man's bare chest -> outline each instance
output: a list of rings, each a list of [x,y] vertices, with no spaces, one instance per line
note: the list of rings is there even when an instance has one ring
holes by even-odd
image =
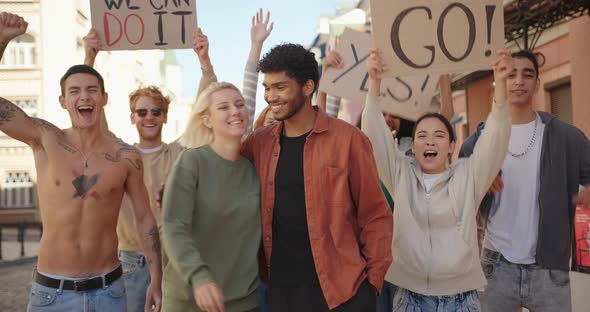
[[[74,153],[58,151],[46,155],[47,159],[42,164],[38,164],[37,169],[40,191],[44,191],[46,196],[52,194],[66,196],[75,199],[90,200],[107,200],[112,196],[118,197],[123,193],[130,166],[138,165],[133,160],[124,157],[115,150],[107,150],[84,153],[78,151]]]

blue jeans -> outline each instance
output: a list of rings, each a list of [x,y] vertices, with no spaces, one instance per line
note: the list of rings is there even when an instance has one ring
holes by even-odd
[[[121,312],[126,311],[126,304],[125,287],[122,279],[120,278],[104,288],[96,289],[91,291],[79,292],[46,287],[34,282],[32,284],[29,303],[27,309],[28,312],[35,312],[39,311],[46,312],[60,312],[64,311],[73,312],[98,311]]]
[[[260,312],[265,312],[267,311],[266,304],[266,292],[267,288],[265,284],[261,281],[260,280],[258,289],[259,295],[259,300],[260,308],[259,306]]]
[[[389,312],[393,311],[393,304],[394,296],[398,287],[391,283],[386,281],[384,282],[380,296],[377,299],[377,312]]]
[[[395,295],[393,303],[393,312],[444,312],[448,311],[459,312],[477,312],[481,311],[478,294],[475,290],[455,295],[447,296],[427,296],[412,292],[405,289],[399,288]]]
[[[140,253],[120,250],[119,253],[119,257],[123,270],[124,275],[123,276],[125,286],[127,294],[127,312],[143,312],[146,300],[146,293],[150,283],[150,276],[149,265],[148,265],[145,257]]]
[[[499,253],[485,249],[481,258],[482,267],[488,281],[488,284],[484,291],[480,293],[481,299],[482,311],[486,312],[507,311],[517,311],[518,308],[523,307],[535,312],[552,311],[568,312],[572,310],[569,271],[543,269],[535,264],[524,265],[511,263]]]

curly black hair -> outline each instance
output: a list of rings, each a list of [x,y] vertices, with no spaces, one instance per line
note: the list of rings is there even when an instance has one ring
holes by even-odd
[[[257,71],[264,73],[280,72],[285,71],[287,76],[296,80],[300,86],[309,80],[314,81],[314,92],[317,90],[319,78],[318,64],[313,53],[307,50],[302,46],[298,44],[290,44],[288,43],[275,46],[261,59],[257,67]]]

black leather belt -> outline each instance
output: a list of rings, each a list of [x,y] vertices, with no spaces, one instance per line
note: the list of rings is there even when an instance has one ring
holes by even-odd
[[[60,285],[63,281],[63,285],[61,285],[61,290],[72,290],[80,292],[93,290],[105,287],[105,286],[109,285],[120,278],[123,272],[121,265],[114,270],[104,275],[97,277],[89,279],[79,280],[74,281],[70,280],[63,280],[51,278],[35,272],[35,276],[34,278],[35,282],[41,285],[52,288],[60,289]]]

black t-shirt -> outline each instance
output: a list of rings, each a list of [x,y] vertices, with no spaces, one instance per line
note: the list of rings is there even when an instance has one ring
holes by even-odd
[[[310,243],[306,213],[304,179],[303,161],[304,146],[309,132],[301,136],[295,137],[287,137],[283,135],[280,140],[281,148],[275,176],[275,201],[272,226],[273,234],[273,245],[271,259],[270,287],[293,287],[311,285],[319,285]]]

